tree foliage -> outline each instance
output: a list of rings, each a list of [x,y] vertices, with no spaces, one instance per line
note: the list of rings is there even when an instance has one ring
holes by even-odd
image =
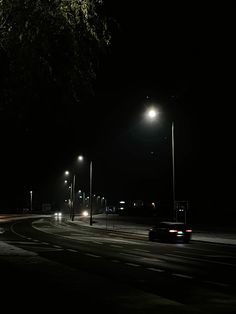
[[[2,91],[1,96],[1,104],[16,109],[16,105],[24,110],[33,106],[63,106],[67,104],[77,104],[82,97],[92,90],[93,82],[95,78],[99,60],[99,54],[109,45],[110,39],[106,18],[103,13],[103,4],[101,0],[0,0],[0,64],[1,68],[0,81]]]

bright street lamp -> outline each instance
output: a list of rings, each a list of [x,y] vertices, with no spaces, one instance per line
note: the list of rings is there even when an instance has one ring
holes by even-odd
[[[83,161],[83,159],[84,159],[82,155],[79,155],[78,157],[78,161]]]
[[[157,117],[159,112],[153,107],[151,108],[149,108],[146,113],[146,115],[149,120],[155,120]]]

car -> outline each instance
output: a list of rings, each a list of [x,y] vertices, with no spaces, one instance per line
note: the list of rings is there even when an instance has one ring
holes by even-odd
[[[185,223],[181,222],[165,221],[161,222],[157,225],[149,229],[149,231],[148,236],[150,241],[158,240],[162,241],[171,242],[182,242],[187,243],[190,241],[192,234],[192,229],[189,228]]]
[[[54,217],[62,217],[62,213],[59,211],[54,213]]]

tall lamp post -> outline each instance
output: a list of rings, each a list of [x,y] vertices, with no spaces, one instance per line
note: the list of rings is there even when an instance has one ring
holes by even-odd
[[[69,213],[71,219],[72,216],[72,210],[73,194],[73,186],[72,181],[69,186],[69,190],[70,194],[69,199]],[[65,171],[65,176],[68,177],[70,176],[70,172],[69,171]],[[63,182],[66,184],[69,182],[66,180]]]
[[[175,197],[175,155],[174,138],[174,123],[172,120],[172,176],[173,184],[172,182],[173,194],[173,216],[175,222],[176,220],[176,214]]]
[[[33,191],[31,189],[30,194],[30,209],[32,213],[32,197]]]
[[[171,131],[172,135],[171,137],[171,141],[172,159],[172,188],[173,206],[173,220],[176,221],[176,211],[175,202],[176,204],[175,195],[175,154],[174,135],[174,123],[172,120]],[[155,121],[158,115],[158,111],[153,107],[151,108],[149,108],[146,113],[147,119],[150,121]]]
[[[92,194],[92,180],[93,164],[91,160],[90,162],[90,224],[92,227],[93,221],[93,217],[92,219],[93,213],[93,209]]]
[[[76,191],[76,173],[74,172],[72,180],[70,187],[71,191],[69,192],[71,192],[70,196],[71,200],[71,218],[72,222],[74,220],[75,212],[75,203],[76,197],[75,199]],[[81,155],[79,155],[77,159],[80,162],[84,161],[83,160],[83,156]],[[70,172],[68,171],[66,171],[65,174],[67,176],[69,176]]]

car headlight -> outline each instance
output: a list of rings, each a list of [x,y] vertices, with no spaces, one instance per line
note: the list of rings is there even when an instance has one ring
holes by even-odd
[[[60,212],[55,212],[54,215],[56,217],[61,217],[62,215],[62,213]]]

